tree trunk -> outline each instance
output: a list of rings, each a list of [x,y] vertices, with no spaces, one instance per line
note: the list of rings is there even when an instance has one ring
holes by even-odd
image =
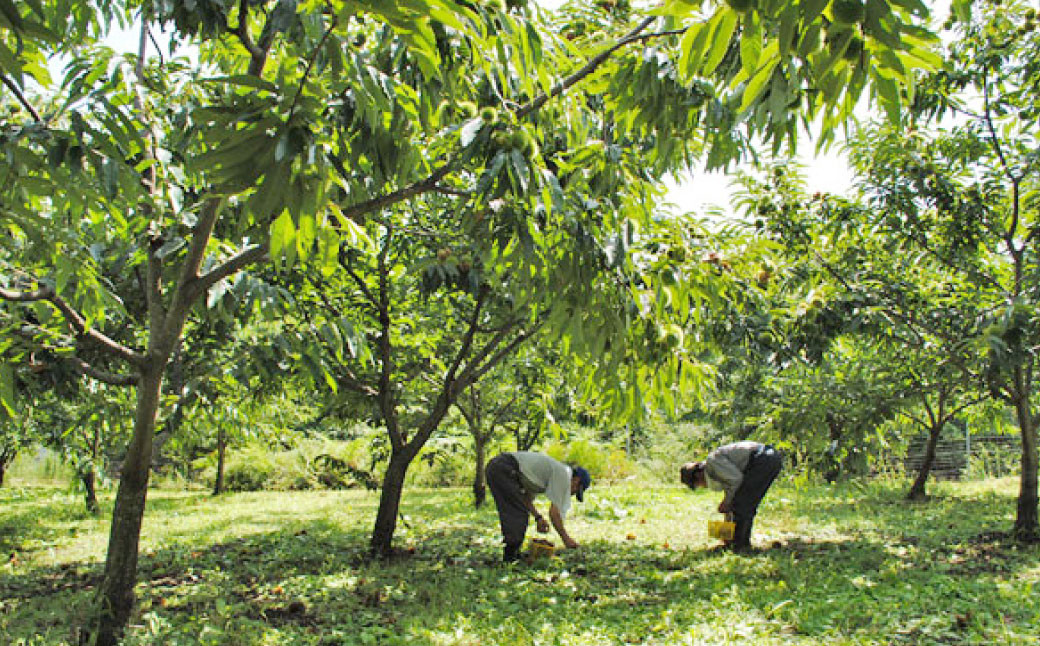
[[[923,500],[926,496],[926,483],[935,459],[937,443],[941,434],[942,425],[929,429],[929,436],[925,447],[925,451],[919,471],[907,495],[907,500]]]
[[[17,449],[5,448],[0,450],[0,486],[2,486],[4,482],[5,473],[8,466],[14,459],[17,455]]]
[[[394,450],[383,479],[380,500],[370,546],[370,551],[372,555],[385,558],[392,555],[392,541],[396,526],[406,473],[414,454],[411,450]]]
[[[829,431],[829,438],[830,442],[824,456],[824,462],[822,470],[825,481],[829,483],[835,482],[841,473],[842,469],[842,460],[838,455],[838,445],[842,435],[843,425],[833,413],[827,413],[826,420]]]
[[[140,533],[145,507],[152,452],[152,443],[160,397],[163,361],[155,360],[149,371],[142,373],[138,385],[137,407],[133,434],[123,466],[115,503],[103,580],[99,588],[92,624],[87,628],[84,641],[99,646],[116,646],[130,618],[133,608]]]
[[[97,499],[96,490],[96,471],[92,464],[85,469],[81,476],[81,480],[84,486],[84,498],[87,511],[92,515],[97,515],[100,509]]]
[[[1021,475],[1016,519],[1013,532],[1017,539],[1026,542],[1040,542],[1040,523],[1038,523],[1038,444],[1036,419],[1031,414],[1028,397],[1023,397],[1016,401],[1016,413],[1022,438]]]
[[[475,471],[473,484],[474,502],[475,508],[479,509],[485,501],[486,497],[485,469],[486,459],[486,450],[488,438],[478,433],[474,436],[475,448]]]
[[[97,471],[96,466],[100,450],[100,439],[101,435],[100,424],[95,426],[91,446],[91,453],[87,468],[81,473],[81,477],[84,487],[85,504],[88,512],[93,515],[97,515],[100,509],[97,499],[96,491]]]
[[[217,447],[218,459],[213,494],[215,496],[222,494],[224,491],[224,476],[226,449],[226,436],[223,429],[218,429],[217,440]]]

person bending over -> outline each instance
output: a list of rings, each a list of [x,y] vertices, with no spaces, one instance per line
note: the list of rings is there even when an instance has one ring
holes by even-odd
[[[725,492],[717,510],[731,518],[735,524],[734,536],[729,545],[733,550],[745,550],[750,548],[750,539],[752,527],[760,502],[782,468],[782,458],[780,452],[768,445],[752,441],[741,441],[719,447],[710,453],[704,461],[685,463],[680,470],[680,481],[692,489],[707,487]]]
[[[497,508],[504,542],[503,561],[508,562],[518,560],[530,517],[534,517],[538,532],[545,533],[549,531],[549,523],[533,504],[536,494],[544,494],[551,503],[548,514],[553,526],[567,548],[575,548],[579,545],[566,531],[564,520],[570,508],[570,496],[574,495],[580,502],[591,482],[589,471],[580,466],[569,466],[540,452],[519,451],[503,453],[490,460],[486,468],[487,481]]]

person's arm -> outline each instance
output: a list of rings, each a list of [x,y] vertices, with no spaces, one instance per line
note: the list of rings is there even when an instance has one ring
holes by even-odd
[[[547,533],[549,530],[549,525],[544,516],[541,515],[533,501],[533,496],[527,493],[524,497],[524,502],[525,506],[535,519],[537,531],[541,533]]]
[[[576,548],[580,545],[570,537],[565,528],[562,514],[557,506],[554,502],[550,508],[550,516],[553,526],[567,548]]]

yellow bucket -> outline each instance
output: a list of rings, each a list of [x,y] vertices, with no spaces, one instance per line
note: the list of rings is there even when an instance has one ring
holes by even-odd
[[[708,533],[709,537],[726,541],[733,540],[735,529],[735,523],[728,521],[708,521]]]
[[[549,540],[537,538],[533,538],[528,540],[528,559],[533,561],[538,558],[545,557],[552,557],[555,552],[554,544]]]

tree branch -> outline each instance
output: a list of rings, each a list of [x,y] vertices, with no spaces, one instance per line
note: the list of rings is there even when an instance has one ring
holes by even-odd
[[[0,80],[12,93],[18,101],[32,116],[36,122],[44,122],[40,115],[32,105],[28,101],[17,85],[4,74],[0,74]]]
[[[290,122],[297,106],[298,101],[303,92],[304,86],[311,72],[322,47],[337,24],[337,20],[334,16],[328,27],[312,53],[308,61],[303,75],[300,81],[286,118],[286,123]]]
[[[265,242],[243,250],[226,261],[222,264],[203,275],[199,276],[194,286],[198,293],[204,293],[221,280],[228,277],[249,266],[263,261],[267,256],[269,249],[269,242]]]
[[[516,115],[518,119],[525,117],[543,107],[549,100],[558,96],[588,76],[613,55],[617,50],[630,44],[650,37],[649,34],[640,35],[657,17],[648,17],[612,45],[591,59],[581,68],[558,83],[547,93],[542,94],[517,110]],[[422,193],[437,190],[439,182],[451,172],[459,163],[458,156],[438,167],[427,177],[395,191],[344,208],[343,212],[345,216],[357,221],[365,214],[388,207]],[[668,35],[672,32],[661,32],[661,35]]]
[[[457,160],[451,160],[437,168],[426,178],[415,182],[403,188],[347,207],[342,209],[343,215],[355,221],[360,221],[362,216],[373,211],[378,211],[420,194],[434,190],[440,181],[452,171],[458,162]]]
[[[50,287],[43,287],[33,291],[23,292],[0,288],[0,299],[15,302],[34,302],[45,301],[49,302],[62,312],[78,340],[88,340],[96,344],[103,350],[136,366],[141,364],[145,358],[143,354],[121,344],[94,328],[88,328],[84,317]]]
[[[37,341],[37,336],[51,333],[40,326],[24,324],[12,328],[12,333],[31,342],[38,347],[49,351],[53,353],[55,361],[68,363],[78,372],[84,375],[114,386],[130,386],[136,384],[137,380],[136,376],[120,374],[94,367],[92,364],[76,356],[63,356],[64,348],[56,347]]]
[[[640,35],[651,24],[657,19],[652,15],[641,22],[627,34],[591,59],[582,67],[555,85],[548,93],[544,93],[520,108],[516,113],[517,119],[522,118],[539,109],[552,98],[558,96],[588,76],[607,60],[618,50],[632,43],[649,37],[649,35]]]
[[[380,391],[365,383],[354,374],[350,369],[345,366],[338,366],[339,370],[336,380],[339,384],[356,393],[369,397],[377,397]]]
[[[364,297],[373,307],[378,314],[379,306],[379,299],[374,295],[355,268],[352,266],[344,265],[348,275],[351,277]]]
[[[508,343],[502,344],[505,339],[516,327],[512,324],[503,326],[495,336],[477,352],[455,382],[464,388],[473,384],[502,361],[519,346],[537,333],[548,319],[542,315],[532,326],[525,331],[521,331],[512,339]]]
[[[433,187],[433,191],[440,194],[461,197],[470,197],[474,194],[470,191],[439,185]]]
[[[199,273],[208,243],[211,238],[222,204],[222,198],[211,197],[204,202],[197,222],[194,227],[187,253],[170,305],[170,313],[177,317],[192,304],[195,298],[202,293],[201,284]]]
[[[237,36],[246,50],[249,54],[251,59],[248,69],[248,74],[259,77],[266,62],[267,50],[254,42],[248,28],[248,10],[249,0],[240,0],[239,5],[238,25],[232,29],[229,25],[229,31]]]
[[[96,368],[87,362],[77,357],[72,357],[67,360],[81,373],[87,376],[110,385],[123,387],[136,385],[138,379],[132,375],[123,375],[114,373]]]
[[[482,290],[478,296],[467,328],[455,357],[451,365],[445,374],[444,381],[445,388],[449,389],[454,387],[457,373],[459,368],[468,355],[472,347],[473,341],[478,330],[479,324],[479,318],[487,296],[487,290]]]
[[[386,259],[392,245],[394,233],[393,228],[388,226],[383,247],[377,256],[377,270],[379,285],[378,299],[376,305],[380,331],[377,348],[380,361],[380,369],[378,387],[378,398],[380,410],[394,449],[399,450],[406,446],[407,441],[400,428],[396,413],[392,378],[394,366],[391,333],[392,321],[390,311],[390,288],[387,274]]]

